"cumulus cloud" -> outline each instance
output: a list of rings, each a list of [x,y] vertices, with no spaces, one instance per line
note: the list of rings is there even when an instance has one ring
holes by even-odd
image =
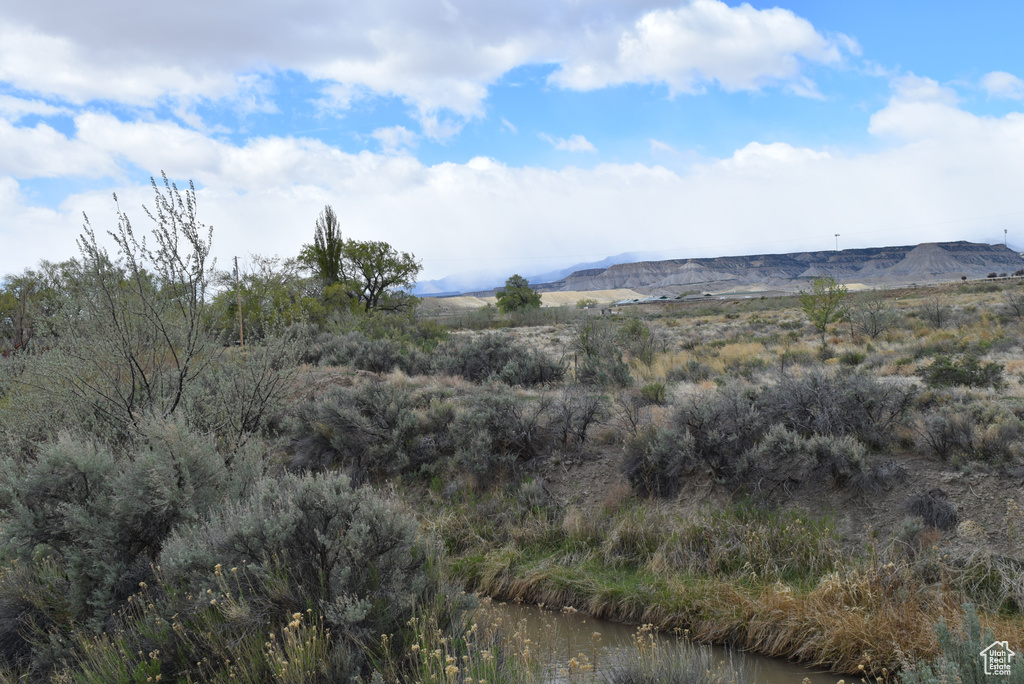
[[[1024,81],[1012,74],[1000,71],[995,71],[986,74],[981,81],[982,86],[987,92],[990,97],[1004,98],[1008,99],[1019,100],[1024,99]]]
[[[844,50],[856,48],[851,39],[830,40],[819,34],[809,22],[784,9],[757,10],[747,4],[733,8],[718,0],[695,0],[677,9],[656,9],[641,16],[633,26],[622,32],[610,32],[589,44],[579,46],[550,78],[552,82],[567,88],[588,90],[626,83],[665,83],[672,93],[694,93],[709,83],[717,83],[726,90],[757,90],[767,85],[782,84],[801,94],[815,94],[814,84],[802,74],[804,62],[831,64],[841,61]]]
[[[568,139],[562,138],[555,138],[543,133],[538,136],[552,145],[556,150],[576,153],[581,152],[597,152],[596,147],[582,135],[578,134],[571,135]]]
[[[23,91],[52,95],[74,103],[105,100],[150,107],[164,98],[230,98],[259,110],[268,106],[260,79],[282,71],[294,71],[323,83],[323,109],[343,109],[368,93],[402,98],[410,104],[428,137],[443,138],[457,132],[466,119],[482,115],[488,87],[513,68],[533,64],[558,64],[550,82],[565,88],[588,90],[629,82],[667,84],[674,93],[695,92],[713,82],[728,90],[756,90],[776,84],[802,94],[814,94],[814,84],[803,71],[806,64],[835,64],[857,47],[849,37],[824,37],[808,21],[782,9],[757,10],[746,4],[733,8],[718,0],[693,0],[681,7],[666,0],[595,0],[591,2],[528,0],[514,3],[449,0],[439,4],[410,0],[381,0],[371,3],[340,3],[323,0],[259,4],[239,13],[217,3],[185,1],[170,11],[160,5],[103,0],[87,3],[64,0],[7,3],[0,11],[0,79]]]
[[[237,90],[235,79],[230,72],[216,70],[198,73],[183,66],[162,64],[157,60],[132,60],[129,54],[120,55],[119,59],[97,60],[81,35],[70,37],[48,34],[27,27],[8,24],[0,12],[0,79],[23,91],[58,96],[72,103],[80,104],[93,100],[112,100],[133,105],[152,105],[163,95],[221,97]],[[87,32],[92,27],[83,24],[79,31]],[[111,53],[108,45],[102,52]]]
[[[33,206],[16,179],[0,173],[0,214],[4,217],[0,229],[0,241],[3,245],[0,255],[0,278],[37,265],[40,260],[60,261],[76,255],[77,251],[74,239],[81,227],[81,213],[55,210]]]
[[[409,149],[415,146],[418,140],[418,135],[402,126],[393,126],[377,129],[371,134],[373,138],[377,140],[381,147],[382,152],[389,155],[407,153]]]
[[[45,123],[39,123],[32,127],[16,126],[4,119],[0,120],[0,174],[20,178],[36,178],[77,177],[96,178],[118,174],[119,167],[110,150],[81,138],[69,138]]]
[[[223,261],[247,252],[292,256],[309,240],[317,213],[329,202],[340,213],[346,236],[386,240],[424,260],[424,279],[485,267],[507,273],[566,265],[598,255],[647,250],[673,251],[676,257],[829,248],[837,231],[848,247],[999,237],[1006,226],[1013,232],[1020,215],[1019,189],[1024,173],[1024,114],[980,118],[960,109],[938,83],[916,80],[894,82],[892,99],[871,118],[881,149],[854,154],[795,146],[778,141],[752,142],[721,159],[703,160],[679,171],[646,164],[599,164],[590,169],[516,167],[482,156],[463,163],[424,164],[409,155],[348,154],[320,141],[288,137],[256,138],[238,146],[171,123],[125,122],[104,114],[79,115],[76,136],[66,137],[42,125],[20,129],[0,120],[0,145],[26,153],[0,156],[0,201],[0,273],[19,270],[41,259],[71,255],[84,209],[99,231],[113,221],[112,188],[140,229],[146,224],[139,205],[150,199],[148,188],[119,180],[109,190],[84,192],[67,198],[57,211],[36,207],[11,174],[55,174],[55,159],[89,170],[119,179],[118,168],[166,169],[173,178],[197,181],[202,219],[216,227],[214,252]],[[13,144],[2,136],[24,137]]]
[[[70,113],[66,108],[54,106],[37,99],[29,99],[0,94],[0,115],[13,123],[28,115],[51,116]]]

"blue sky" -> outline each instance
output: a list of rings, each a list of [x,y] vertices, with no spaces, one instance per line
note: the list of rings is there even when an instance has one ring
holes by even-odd
[[[1024,7],[1010,2],[841,2],[739,3],[710,0],[520,0],[516,3],[461,0],[385,0],[348,4],[325,0],[261,0],[244,4],[179,2],[170,9],[149,3],[0,0],[0,273],[17,272],[41,260],[73,257],[84,211],[98,229],[114,226],[113,192],[142,226],[150,176],[165,171],[178,182],[196,181],[202,218],[215,227],[214,251],[221,261],[254,253],[292,257],[312,236],[314,219],[326,203],[335,207],[348,237],[385,240],[423,260],[422,280],[480,271],[499,281],[512,272],[538,273],[623,252],[655,253],[675,257],[818,249],[854,247],[962,239],[1024,245],[1024,56],[1015,33],[1024,22]]]

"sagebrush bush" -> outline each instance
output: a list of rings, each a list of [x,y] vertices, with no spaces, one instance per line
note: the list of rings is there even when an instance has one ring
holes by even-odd
[[[696,360],[691,359],[682,365],[671,368],[666,374],[666,381],[683,381],[697,383],[712,378],[716,374],[713,368]]]
[[[297,375],[297,359],[295,350],[290,346],[288,337],[266,340],[263,345],[249,347],[244,350],[225,350],[209,368],[193,382],[192,392],[185,399],[183,409],[188,425],[196,431],[215,435],[220,442],[230,448],[243,443],[252,435],[267,436],[270,422],[284,410],[284,400],[290,384]]]
[[[426,374],[431,371],[429,358],[419,350],[387,337],[372,338],[359,331],[351,331],[344,333],[326,336],[320,343],[322,350],[319,360],[320,364],[329,366],[350,365],[358,369],[380,374],[387,373],[397,368],[410,375]]]
[[[511,385],[531,386],[556,382],[563,378],[565,370],[561,364],[550,359],[544,353],[532,351],[506,334],[496,333],[487,333],[473,338],[446,342],[439,345],[434,355],[434,366],[437,371],[452,375],[458,375],[475,382],[495,380]]]
[[[956,629],[941,621],[935,628],[939,647],[939,656],[930,662],[922,661],[905,668],[901,674],[901,680],[907,684],[944,684],[949,681],[964,684],[986,684],[994,679],[998,679],[1009,684],[1024,684],[1024,668],[1020,667],[1019,655],[1012,664],[1009,677],[993,677],[984,673],[984,662],[978,655],[999,637],[987,629],[983,629],[976,608],[970,604],[965,604],[962,624]]]
[[[874,464],[866,471],[855,477],[851,483],[851,488],[865,498],[879,496],[896,485],[905,483],[909,477],[907,470],[894,459],[886,459]]]
[[[736,474],[742,454],[756,445],[770,426],[769,417],[757,402],[759,392],[755,387],[732,382],[719,387],[690,395],[678,406],[667,427],[668,435],[658,442],[669,445],[675,443],[686,448],[679,451],[680,456],[692,447],[692,457],[710,469],[720,480],[732,480]],[[689,434],[690,440],[681,439],[683,434]]]
[[[416,522],[405,509],[368,489],[353,489],[344,475],[338,473],[261,479],[247,498],[212,512],[205,521],[180,528],[165,544],[159,560],[166,584],[187,586],[197,599],[194,610],[206,610],[211,605],[206,589],[218,586],[219,576],[227,574],[237,596],[242,594],[256,629],[261,616],[303,614],[309,609],[324,617],[335,647],[346,649],[354,673],[365,667],[363,648],[388,633],[399,639],[417,604],[426,602],[438,586],[430,574],[427,549],[419,539]]]
[[[251,450],[225,455],[218,453],[212,439],[189,432],[181,421],[143,423],[138,438],[121,450],[65,436],[42,450],[38,459],[21,464],[5,461],[0,494],[0,512],[4,514],[3,547],[6,554],[30,562],[37,553],[50,556],[67,575],[69,614],[77,620],[102,619],[111,608],[136,590],[138,582],[151,575],[149,564],[155,560],[169,534],[179,525],[200,519],[222,503],[247,491],[262,469],[258,453]]]
[[[684,475],[695,463],[695,449],[693,437],[687,432],[677,433],[648,426],[638,430],[634,437],[626,441],[623,454],[623,471],[635,492],[646,497],[666,497],[675,496],[682,484]]]
[[[807,438],[780,425],[774,425],[758,443],[744,454],[736,474],[737,478],[746,483],[751,495],[759,502],[772,503],[783,501],[796,489],[808,481],[827,486],[844,487],[865,472],[865,447],[852,437],[814,435]]]
[[[1010,460],[1024,454],[1024,422],[1013,412],[996,402],[963,397],[958,401],[953,396],[937,397],[935,402],[918,416],[916,425],[921,444],[925,449],[944,461],[966,459],[1001,462]]]
[[[819,435],[840,436],[849,435],[874,448],[882,448],[892,442],[896,427],[902,425],[915,393],[913,386],[890,381],[882,382],[864,372],[831,372],[817,370],[798,377],[785,377],[775,385],[767,388],[759,398],[759,404],[770,417],[771,422],[779,422],[804,436]]]
[[[457,449],[456,462],[477,477],[478,482],[492,484],[517,473],[523,463],[531,461],[544,449],[549,437],[545,418],[551,402],[545,399],[535,401],[518,397],[512,392],[498,385],[493,385],[488,392],[482,395],[467,409],[456,416],[451,426],[451,433]]]
[[[631,317],[623,320],[618,329],[616,336],[623,349],[627,351],[631,357],[646,365],[651,365],[657,352],[665,350],[666,344],[659,334],[652,332],[648,325],[638,318]]]
[[[842,487],[855,484],[860,488],[871,488],[864,460],[867,445],[878,448],[891,442],[895,427],[902,425],[913,396],[913,388],[895,384],[883,384],[863,374],[814,372],[797,378],[783,378],[777,384],[762,388],[735,382],[686,396],[664,427],[638,437],[627,444],[624,466],[631,483],[641,494],[668,496],[679,490],[673,479],[698,466],[709,469],[719,482],[754,486],[750,493],[768,502],[786,496],[807,478],[823,475],[831,485]]]
[[[412,454],[426,436],[421,429],[414,397],[407,389],[395,383],[376,380],[355,387],[337,387],[298,408],[290,429],[293,456],[288,467],[293,470],[322,471],[336,466],[344,469],[355,482],[376,481],[402,472],[409,466]]]

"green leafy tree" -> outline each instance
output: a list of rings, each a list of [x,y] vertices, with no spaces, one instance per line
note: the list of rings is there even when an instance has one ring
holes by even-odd
[[[828,326],[844,319],[848,311],[848,290],[844,285],[840,285],[832,277],[819,277],[812,280],[810,291],[800,291],[801,307],[811,323],[821,334],[822,345],[826,345],[826,337]]]
[[[398,251],[387,242],[346,240],[343,255],[345,281],[350,291],[364,310],[396,311],[403,310],[415,305],[416,299],[411,292],[422,266],[411,253]]]
[[[375,241],[342,240],[337,214],[327,204],[316,223],[313,245],[304,245],[298,260],[311,270],[320,286],[320,297],[328,308],[358,307],[365,311],[395,311],[409,309],[417,300],[410,292],[422,267],[412,254],[398,251],[387,242]]]
[[[516,274],[507,279],[504,288],[496,293],[497,303],[498,308],[504,313],[508,313],[531,308],[539,308],[541,304],[541,295],[530,287],[528,280]]]
[[[310,245],[305,245],[300,253],[300,260],[306,264],[320,281],[324,289],[343,280],[343,260],[345,244],[343,240],[337,215],[330,205],[326,205],[315,223],[314,243]]]
[[[66,301],[66,276],[76,267],[72,261],[58,264],[43,261],[38,270],[28,269],[17,275],[8,275],[0,283],[0,353],[6,354],[16,350],[27,350],[34,346],[48,346],[61,334],[60,326],[54,325],[54,317]]]
[[[302,276],[300,263],[293,259],[282,260],[277,258],[251,255],[249,267],[238,274],[237,283],[233,272],[218,272],[215,277],[218,293],[213,299],[208,311],[211,325],[223,342],[239,342],[239,300],[241,306],[245,342],[257,341],[281,332],[290,325],[302,322],[319,323],[324,318],[324,308],[308,278]]]

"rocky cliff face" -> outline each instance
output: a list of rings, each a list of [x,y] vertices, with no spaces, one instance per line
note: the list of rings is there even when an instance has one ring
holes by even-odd
[[[962,242],[946,242],[910,246],[731,257],[638,262],[576,272],[559,281],[542,285],[540,289],[548,291],[570,291],[627,288],[651,292],[677,292],[689,289],[720,291],[741,286],[763,286],[767,289],[798,289],[805,286],[809,278],[830,276],[843,283],[862,283],[869,286],[889,286],[984,277],[990,273],[1012,273],[1024,268],[1024,257],[1004,246]]]

